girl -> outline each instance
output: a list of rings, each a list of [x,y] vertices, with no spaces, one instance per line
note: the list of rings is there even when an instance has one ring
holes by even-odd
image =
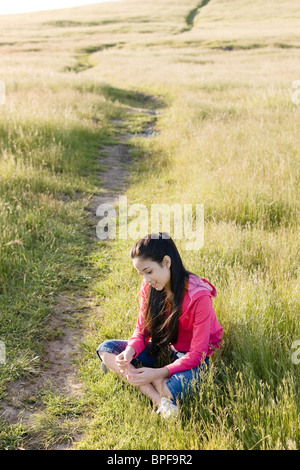
[[[140,311],[135,331],[129,341],[121,340],[106,340],[98,347],[97,352],[102,362],[102,368],[106,371],[106,367],[125,378],[153,401],[158,407],[157,413],[164,417],[169,417],[178,414],[178,404],[195,386],[200,384],[202,376],[209,364],[209,359],[215,349],[220,348],[223,332],[222,327],[218,322],[212,304],[212,297],[216,297],[216,291],[213,285],[185,269],[175,244],[168,234],[160,232],[156,234],[150,234],[138,241],[132,248],[130,254],[135,269],[142,275]]]

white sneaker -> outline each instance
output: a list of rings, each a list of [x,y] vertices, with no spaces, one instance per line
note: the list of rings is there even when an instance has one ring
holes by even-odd
[[[156,413],[161,414],[163,418],[169,418],[177,415],[178,413],[178,408],[171,399],[166,397],[162,397],[161,400],[161,405],[156,412]]]

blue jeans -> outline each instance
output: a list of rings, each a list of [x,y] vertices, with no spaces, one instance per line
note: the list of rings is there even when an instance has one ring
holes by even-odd
[[[166,384],[172,396],[174,401],[181,401],[190,393],[196,390],[200,386],[203,376],[209,365],[209,357],[206,357],[205,361],[201,363],[198,367],[173,374],[167,379]],[[163,358],[159,355],[152,354],[152,345],[150,341],[142,352],[135,358],[130,363],[136,367],[140,366],[145,367],[161,367],[170,363],[179,358],[178,353],[172,350],[171,349],[166,351],[164,357],[169,359],[164,365],[162,362]],[[110,339],[105,341],[98,346],[97,351],[98,357],[101,359],[98,352],[108,352],[117,355],[124,351],[128,343],[126,340]],[[179,353],[181,355],[186,353]]]

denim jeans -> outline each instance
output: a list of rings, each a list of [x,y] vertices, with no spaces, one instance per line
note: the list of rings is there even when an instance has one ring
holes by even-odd
[[[166,384],[172,396],[174,401],[181,401],[190,393],[196,390],[200,386],[203,376],[209,365],[209,357],[206,358],[198,367],[173,374],[167,379]],[[176,352],[170,349],[166,351],[161,355],[152,354],[152,345],[150,341],[142,352],[135,358],[130,363],[136,367],[161,367],[170,363],[187,353]],[[101,359],[98,352],[108,352],[117,355],[124,351],[128,343],[126,340],[112,339],[105,341],[98,346],[97,351],[98,357]],[[163,364],[163,357],[168,358],[167,362]]]

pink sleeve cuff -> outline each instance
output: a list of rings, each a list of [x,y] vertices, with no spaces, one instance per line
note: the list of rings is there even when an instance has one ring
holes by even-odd
[[[134,354],[133,358],[136,358],[143,350],[145,346],[145,345],[140,343],[139,341],[135,340],[129,340],[128,342],[128,346],[132,346],[135,351],[135,356]]]

